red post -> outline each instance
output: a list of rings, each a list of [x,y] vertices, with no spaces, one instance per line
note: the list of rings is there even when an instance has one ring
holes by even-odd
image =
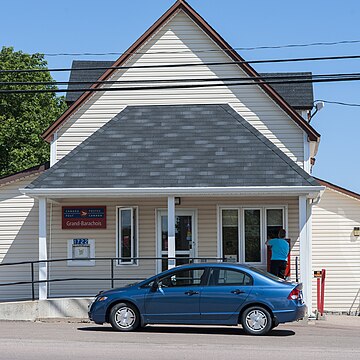
[[[320,288],[320,278],[315,279],[317,280],[317,308],[318,312],[320,312],[321,304]]]
[[[322,316],[324,312],[324,296],[325,284],[325,280],[326,270],[324,269],[322,269],[321,284],[321,307],[320,312]]]

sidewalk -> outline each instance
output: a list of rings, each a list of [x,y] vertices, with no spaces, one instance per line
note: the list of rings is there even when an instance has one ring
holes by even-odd
[[[309,325],[321,326],[325,325],[351,327],[359,327],[360,329],[360,316],[337,315],[330,315],[326,314],[324,319],[318,320],[311,320],[309,321]]]

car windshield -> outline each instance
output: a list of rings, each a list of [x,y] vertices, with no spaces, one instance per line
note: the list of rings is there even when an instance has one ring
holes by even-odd
[[[250,267],[251,270],[264,276],[276,281],[281,282],[285,282],[285,280],[278,277],[266,271],[262,270],[258,268],[252,267]]]

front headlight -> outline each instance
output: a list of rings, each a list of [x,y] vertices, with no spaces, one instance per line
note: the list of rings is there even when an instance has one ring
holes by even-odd
[[[99,302],[107,300],[109,298],[107,296],[103,296],[101,297],[100,297],[96,300]]]

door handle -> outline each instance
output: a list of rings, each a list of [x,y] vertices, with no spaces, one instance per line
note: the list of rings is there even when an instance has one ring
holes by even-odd
[[[244,291],[237,289],[232,291],[231,292],[231,293],[236,294],[246,293]]]
[[[189,291],[186,291],[184,294],[191,296],[197,294],[198,294],[200,293],[192,290]]]

